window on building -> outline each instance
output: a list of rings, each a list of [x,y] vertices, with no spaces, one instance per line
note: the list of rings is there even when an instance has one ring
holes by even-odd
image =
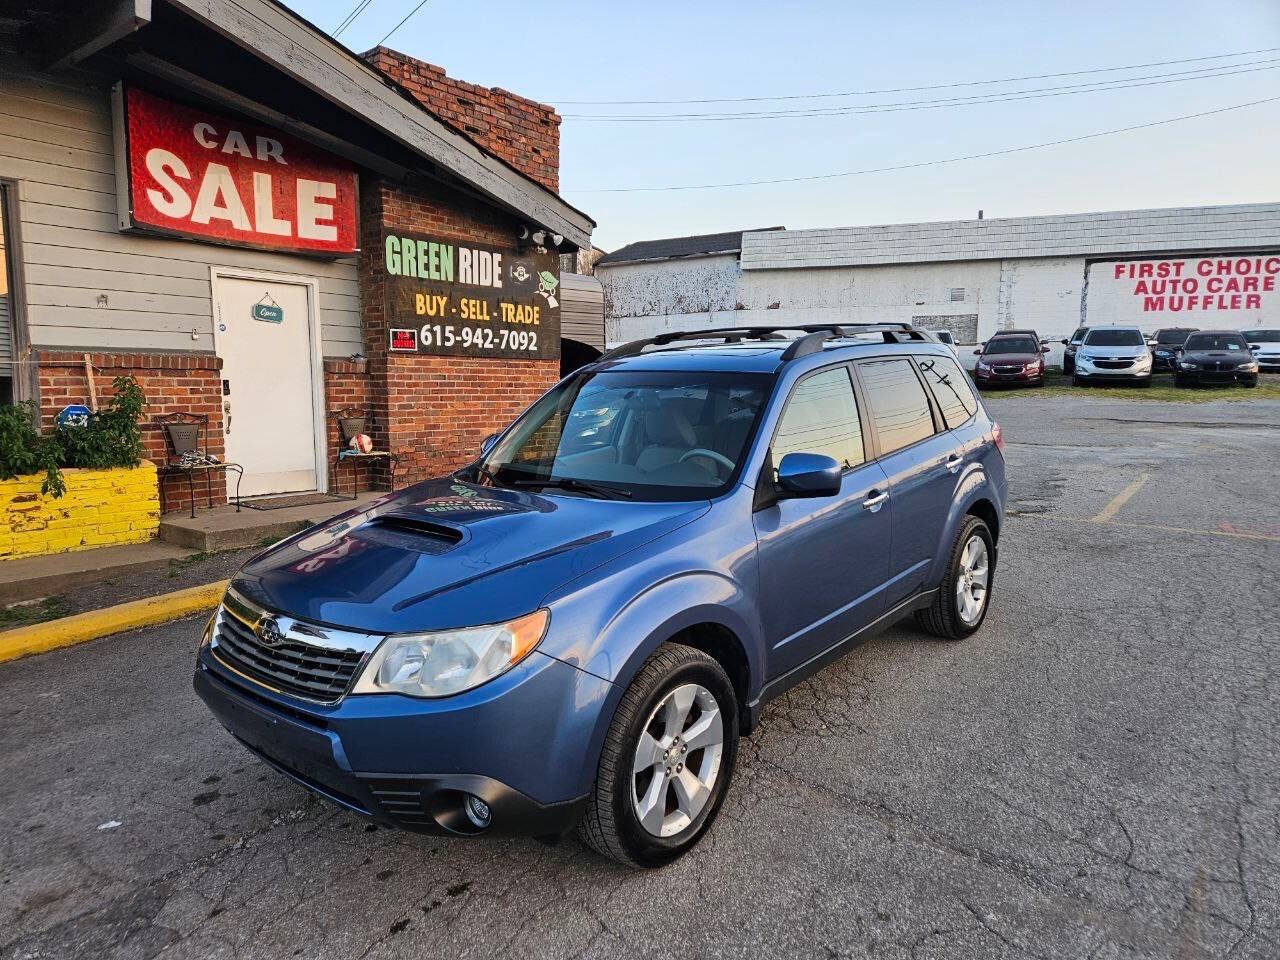
[[[918,365],[942,412],[948,428],[953,429],[967,421],[977,411],[977,401],[967,379],[956,362],[950,357],[919,357]]]
[[[859,363],[859,376],[864,387],[871,420],[879,440],[881,454],[885,455],[908,446],[933,435],[935,431],[928,399],[910,361],[903,359]]]
[[[11,232],[8,216],[10,205],[9,187],[0,182],[0,404],[11,404],[15,397],[16,352],[15,343],[15,311],[13,305],[13,276]]]
[[[849,374],[846,367],[842,366],[811,375],[798,383],[791,394],[771,448],[775,468],[786,454],[796,452],[828,455],[847,468],[865,461],[862,433]]]
[[[958,287],[954,288],[950,288],[950,300],[953,302],[962,302],[965,300],[966,290],[962,287]]]

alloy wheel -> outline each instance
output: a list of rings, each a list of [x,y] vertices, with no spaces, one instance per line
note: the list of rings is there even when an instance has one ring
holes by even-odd
[[[688,828],[709,803],[720,769],[724,746],[724,723],[717,700],[707,688],[695,683],[685,683],[668,692],[652,711],[639,738],[633,762],[632,791],[633,809],[642,827],[653,836],[671,837]]]
[[[985,539],[975,534],[966,543],[961,553],[955,587],[958,616],[968,626],[972,626],[979,620],[987,600],[989,577],[989,555]]]

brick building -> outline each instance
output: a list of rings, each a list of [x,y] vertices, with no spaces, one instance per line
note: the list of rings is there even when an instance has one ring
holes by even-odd
[[[106,399],[115,375],[135,375],[148,395],[146,438],[148,457],[162,463],[167,453],[157,417],[180,412],[206,418],[210,452],[243,465],[245,495],[332,489],[338,444],[337,412],[364,413],[375,445],[398,455],[397,485],[449,470],[473,458],[483,437],[501,427],[559,377],[560,312],[574,310],[582,283],[561,285],[560,257],[589,249],[593,221],[558,197],[559,117],[550,106],[449,78],[442,69],[381,47],[358,57],[271,0],[224,2],[110,0],[86,16],[79,4],[58,0],[0,22],[0,135],[13,145],[0,159],[0,401],[35,400],[46,428],[64,406]],[[184,506],[185,484],[170,484],[165,499],[170,510]],[[344,464],[341,487],[353,481]]]
[[[1280,304],[1280,203],[1122,211],[1050,216],[796,230],[773,228],[633,243],[598,260],[595,273],[604,289],[607,336],[611,344],[676,329],[752,324],[908,321],[928,329],[950,329],[959,343],[976,343],[1000,329],[1031,328],[1056,342],[1083,324],[1134,324],[1149,332],[1168,326],[1239,328],[1276,326]],[[1049,362],[1061,362],[1061,347],[1055,344]]]

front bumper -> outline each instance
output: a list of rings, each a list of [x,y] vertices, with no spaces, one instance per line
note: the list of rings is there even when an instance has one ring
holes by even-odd
[[[426,701],[392,694],[349,696],[333,707],[323,707],[273,693],[233,673],[202,644],[193,681],[195,691],[223,726],[255,755],[304,786],[338,804],[385,825],[418,832],[463,834],[492,833],[549,836],[564,834],[579,821],[587,799],[586,777],[595,772],[589,744],[609,683],[536,651],[501,677],[459,696]],[[479,796],[491,809],[491,825],[480,829],[465,815],[466,795]]]
[[[994,370],[985,372],[975,369],[973,376],[975,382],[979,387],[996,386],[1027,386],[1042,383],[1044,379],[1044,368],[1040,367],[1033,372],[1022,370],[1014,372],[1001,372]]]
[[[1259,356],[1256,358],[1261,372],[1280,372],[1280,355],[1274,355],[1272,356]]]
[[[1164,356],[1157,353],[1153,356],[1152,369],[1156,371],[1165,370],[1172,371],[1176,371],[1177,367],[1177,361],[1175,353]]]
[[[1187,370],[1179,368],[1176,375],[1178,380],[1184,383],[1215,384],[1227,385],[1239,383],[1249,383],[1256,382],[1259,374],[1259,370],[1246,371],[1236,370]]]
[[[1090,361],[1077,357],[1074,373],[1078,378],[1101,381],[1143,381],[1151,379],[1153,366],[1152,362],[1131,363],[1127,366],[1115,367],[1106,364],[1111,363],[1121,363],[1124,361]]]

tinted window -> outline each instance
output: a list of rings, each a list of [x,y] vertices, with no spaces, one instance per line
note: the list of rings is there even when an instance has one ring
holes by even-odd
[[[1036,353],[1040,352],[1039,344],[1035,339],[1028,337],[998,337],[989,341],[984,352],[989,355],[996,354],[1015,354]]]
[[[849,374],[846,368],[839,367],[809,376],[796,385],[787,404],[772,446],[772,457],[775,467],[787,453],[800,452],[827,455],[846,467],[861,464],[865,460],[862,436]]]
[[[942,411],[948,428],[953,429],[968,420],[977,411],[977,402],[967,379],[956,362],[948,357],[918,357],[917,363]]]
[[[1089,327],[1080,327],[1071,336],[1071,341],[1077,343],[1081,342],[1088,331]]]
[[[865,388],[871,421],[877,433],[882,454],[887,454],[933,435],[934,428],[927,396],[910,362],[904,359],[862,363],[858,368],[860,378]]]
[[[1203,350],[1238,351],[1244,350],[1245,346],[1240,336],[1235,334],[1223,334],[1197,333],[1188,337],[1185,344],[1185,349],[1190,351]]]
[[[1247,340],[1256,343],[1261,343],[1265,342],[1269,343],[1280,342],[1280,329],[1258,329],[1243,331],[1243,334]]]
[[[1091,330],[1085,339],[1084,344],[1091,346],[1140,346],[1145,344],[1145,340],[1141,332],[1136,329],[1112,329],[1101,328]]]

